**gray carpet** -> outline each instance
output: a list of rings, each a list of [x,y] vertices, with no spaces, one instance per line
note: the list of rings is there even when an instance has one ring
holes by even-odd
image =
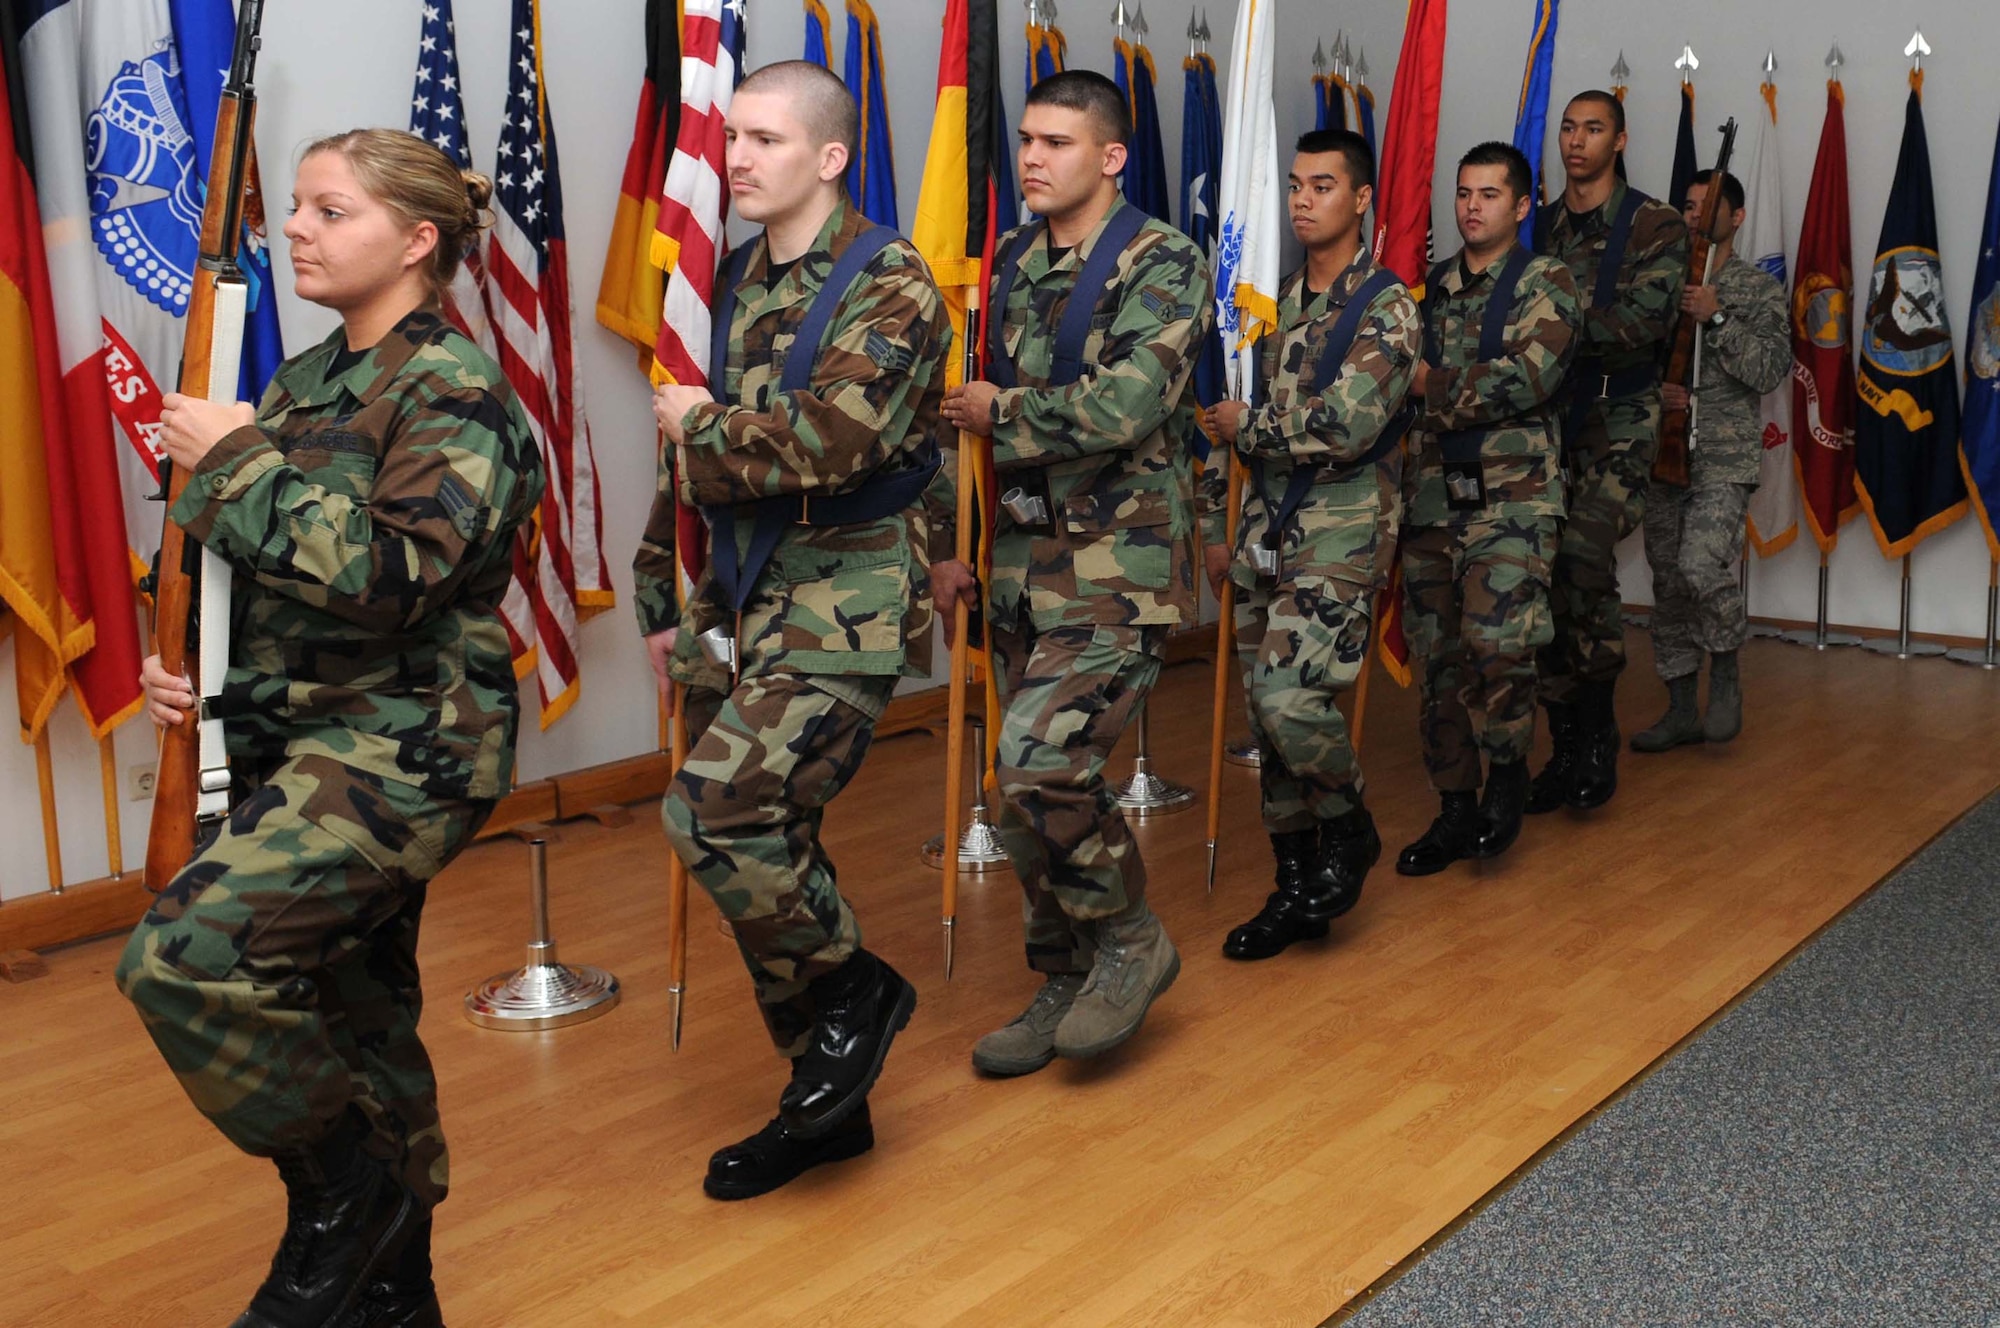
[[[2000,794],[1975,808],[1745,1000],[1346,1321],[1354,1328],[1471,1325],[1897,1325],[2000,1326]]]

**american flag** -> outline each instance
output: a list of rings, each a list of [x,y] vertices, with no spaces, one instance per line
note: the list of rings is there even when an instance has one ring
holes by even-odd
[[[450,0],[427,0],[424,6],[409,132],[435,144],[463,169],[470,169],[471,161],[460,92],[454,28]],[[496,352],[483,293],[483,265],[478,251],[467,254],[444,300],[446,314],[490,355]]]
[[[742,80],[745,43],[745,0],[687,0],[684,20],[679,133],[666,178],[654,237],[653,261],[668,273],[652,375],[655,380],[706,386],[711,333],[710,309],[726,219],[724,119],[736,85]],[[678,555],[689,576],[698,578],[705,560],[705,530],[696,512],[679,506],[675,525]]]
[[[532,615],[542,727],[547,728],[573,703],[580,686],[577,662],[579,618],[613,602],[603,551],[598,478],[580,398],[580,375],[571,330],[572,309],[555,133],[540,77],[539,17],[535,0],[513,0],[508,93],[495,161],[494,224],[486,243],[486,296],[499,363],[526,408],[543,461],[547,484],[536,523],[532,562],[517,555],[516,576],[525,582]]]

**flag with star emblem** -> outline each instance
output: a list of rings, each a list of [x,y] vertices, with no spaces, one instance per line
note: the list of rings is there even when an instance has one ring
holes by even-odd
[[[1182,145],[1181,228],[1213,265],[1215,254],[1222,134],[1222,124],[1214,58],[1205,51],[1191,54],[1183,60],[1184,75]],[[1193,376],[1195,397],[1205,407],[1224,399],[1226,386],[1222,345],[1218,329],[1210,337],[1198,359]]]
[[[425,0],[409,126],[410,132],[431,142],[465,170],[471,167],[467,130],[465,126],[450,0]],[[496,351],[485,301],[482,258],[476,247],[467,254],[443,300],[446,315],[490,355]]]
[[[533,614],[542,728],[560,718],[579,695],[578,622],[614,602],[603,552],[599,483],[580,395],[555,128],[543,80],[537,0],[513,0],[508,92],[496,155],[493,226],[486,242],[487,301],[500,364],[527,412],[548,480],[528,545],[517,554],[516,575],[525,580]]]

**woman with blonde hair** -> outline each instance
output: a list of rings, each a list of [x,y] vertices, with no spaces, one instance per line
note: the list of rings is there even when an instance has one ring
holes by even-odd
[[[196,1107],[245,1153],[273,1158],[288,1193],[288,1222],[267,1276],[236,1328],[415,1328],[442,1323],[429,1269],[430,1210],[444,1197],[448,1174],[434,1076],[416,1028],[422,999],[415,951],[427,883],[468,843],[510,784],[519,705],[500,607],[520,532],[545,483],[527,418],[496,365],[443,317],[438,299],[484,224],[491,184],[409,133],[366,128],[312,143],[300,161],[286,234],[298,295],[340,314],[340,329],[280,367],[258,408],[169,395],[163,404],[161,442],[191,480],[168,517],[233,567],[229,671],[205,712],[224,721],[232,775],[232,809],[131,934],[116,979]],[[193,691],[150,658],[141,677],[156,724],[192,723]]]

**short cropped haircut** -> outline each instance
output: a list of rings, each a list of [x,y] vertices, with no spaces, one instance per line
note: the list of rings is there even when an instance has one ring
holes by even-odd
[[[859,118],[855,99],[843,81],[825,68],[811,61],[793,60],[767,64],[748,75],[735,91],[780,95],[788,98],[796,116],[818,145],[837,142],[845,146],[851,158],[858,150]]]
[[[1373,151],[1365,138],[1351,131],[1335,129],[1311,130],[1299,137],[1295,146],[1296,153],[1310,155],[1337,153],[1345,159],[1351,186],[1356,190],[1375,185],[1375,159]]]
[[[1731,174],[1723,172],[1721,178],[1721,192],[1732,212],[1743,210],[1746,205],[1746,197],[1744,189],[1739,180]],[[1689,185],[1709,186],[1717,173],[1712,169],[1704,169],[1695,173],[1689,180]]]
[[[1599,89],[1592,89],[1577,94],[1570,99],[1569,106],[1581,102],[1598,102],[1608,108],[1615,133],[1622,134],[1626,132],[1626,118],[1624,105],[1621,100],[1612,93]]]
[[[1496,140],[1479,144],[1466,153],[1459,161],[1459,168],[1505,166],[1507,183],[1517,200],[1530,194],[1534,187],[1533,174],[1527,157],[1511,143]]]
[[[1112,80],[1097,72],[1086,70],[1067,70],[1040,80],[1027,94],[1024,106],[1049,105],[1087,114],[1096,122],[1106,143],[1129,145],[1133,130],[1130,111],[1124,95]]]

